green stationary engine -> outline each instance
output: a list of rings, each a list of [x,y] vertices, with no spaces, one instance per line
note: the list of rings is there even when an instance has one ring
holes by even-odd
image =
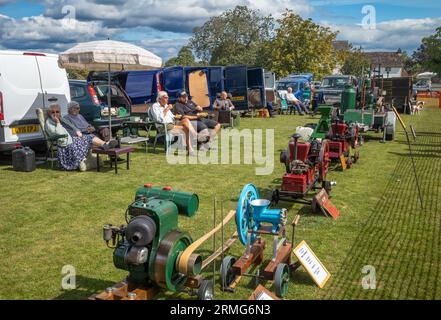
[[[377,94],[374,92],[378,92],[379,88],[375,88],[372,84],[372,80],[368,78],[369,79],[364,79],[362,87],[359,91],[359,104],[356,108],[355,99],[355,89],[350,86],[346,87],[342,94],[342,102],[340,106],[340,112],[343,116],[343,120],[348,124],[357,124],[363,132],[373,130],[378,132],[383,131],[384,132],[385,140],[393,140],[395,133],[395,126],[396,118],[394,113],[383,106],[379,107],[376,106]]]
[[[114,249],[113,260],[115,267],[130,272],[126,280],[133,284],[149,286],[157,286],[174,292],[179,291],[185,286],[189,276],[193,277],[201,273],[202,259],[199,254],[192,254],[188,261],[187,274],[183,274],[178,271],[179,260],[183,251],[191,245],[193,241],[189,234],[178,228],[178,214],[180,213],[191,217],[197,212],[199,204],[198,196],[193,193],[175,191],[170,187],[158,188],[147,184],[137,190],[135,200],[128,207],[125,214],[127,225],[118,227],[110,225],[104,225],[103,236],[107,244],[111,241]]]

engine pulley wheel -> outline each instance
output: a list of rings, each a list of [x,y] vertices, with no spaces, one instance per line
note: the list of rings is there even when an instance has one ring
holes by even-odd
[[[183,287],[187,280],[187,275],[180,274],[176,266],[176,262],[181,252],[182,252],[192,243],[192,239],[187,233],[177,230],[173,230],[164,237],[161,242],[157,251],[154,263],[154,277],[156,284],[173,292],[179,291]]]
[[[250,204],[253,200],[259,199],[259,194],[256,188],[253,184],[247,184],[243,189],[240,195],[236,211],[236,223],[238,234],[239,239],[243,245],[247,245],[247,238],[248,230],[253,228],[254,224],[252,217],[252,212]],[[251,238],[251,243],[255,242],[256,235],[252,233]]]

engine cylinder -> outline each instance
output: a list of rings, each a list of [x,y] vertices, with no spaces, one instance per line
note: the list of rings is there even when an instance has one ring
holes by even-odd
[[[152,218],[142,215],[134,218],[130,222],[127,227],[126,233],[126,237],[129,242],[136,246],[146,246],[150,244],[153,240],[155,236],[156,232],[156,225]]]

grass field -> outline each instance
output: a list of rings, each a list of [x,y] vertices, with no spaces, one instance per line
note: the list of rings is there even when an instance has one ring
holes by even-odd
[[[198,214],[194,218],[180,217],[180,228],[190,232],[194,240],[209,231],[213,223],[213,199],[223,200],[225,212],[234,208],[241,189],[246,183],[253,183],[262,190],[262,196],[266,196],[269,189],[279,186],[284,167],[278,163],[279,151],[285,147],[296,126],[318,120],[297,116],[280,116],[273,119],[242,119],[241,128],[275,128],[275,170],[269,176],[255,176],[255,165],[168,165],[162,152],[145,154],[141,145],[134,155],[130,171],[126,171],[123,164],[117,176],[111,171],[79,173],[54,170],[44,166],[31,173],[15,173],[9,165],[0,165],[0,299],[83,299],[123,279],[126,273],[113,267],[112,252],[102,241],[102,227],[104,223],[123,224],[125,207],[133,200],[137,188],[146,183],[162,186],[167,185],[183,190],[198,193],[201,202]],[[365,136],[365,143],[360,152],[360,161],[352,169],[342,172],[336,167],[330,174],[330,179],[337,181],[332,200],[340,210],[341,216],[337,221],[309,213],[309,207],[299,204],[279,203],[289,209],[289,221],[300,211],[301,217],[294,242],[305,240],[333,275],[324,289],[317,288],[304,269],[299,269],[290,280],[288,299],[441,299],[441,279],[439,272],[441,265],[440,238],[441,216],[441,191],[440,186],[441,158],[441,115],[438,110],[426,109],[421,116],[403,118],[409,124],[413,124],[418,134],[417,142],[413,143],[416,165],[424,196],[424,211],[419,205],[413,172],[404,133],[399,128],[395,142],[382,144],[380,134],[370,133]],[[235,294],[223,293],[216,287],[216,299],[247,299],[253,289],[253,280],[244,278]],[[68,291],[61,290],[62,270],[63,265],[74,265],[77,276],[77,289]],[[377,290],[364,290],[361,285],[362,269],[367,264],[376,268]],[[237,242],[229,252],[233,255],[239,256],[245,249]],[[186,295],[164,294],[162,298],[187,298]],[[225,234],[229,236],[235,229],[235,224],[228,225]],[[211,240],[201,252],[208,253],[212,246]],[[216,220],[220,223],[220,211]]]

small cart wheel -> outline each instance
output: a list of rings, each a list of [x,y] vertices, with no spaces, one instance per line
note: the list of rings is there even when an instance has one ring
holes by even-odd
[[[282,298],[286,295],[288,290],[289,276],[289,268],[287,264],[282,263],[277,266],[275,273],[274,280],[274,284],[275,292],[278,297]]]
[[[226,256],[223,260],[220,269],[220,274],[221,288],[224,289],[228,288],[231,285],[235,278],[235,274],[233,272],[232,266],[233,266],[236,260],[233,256]]]
[[[214,298],[214,294],[213,285],[212,281],[208,280],[203,280],[198,290],[198,291],[197,295],[199,300],[213,300]]]

